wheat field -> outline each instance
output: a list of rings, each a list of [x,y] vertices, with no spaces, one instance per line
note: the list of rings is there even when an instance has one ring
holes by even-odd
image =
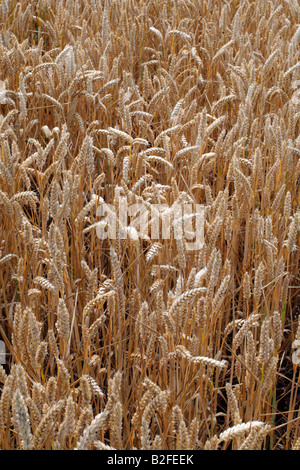
[[[299,305],[300,155],[300,9],[298,0],[2,0],[0,8],[0,339],[7,352],[0,368],[0,448],[4,450],[26,449],[147,450],[277,450],[300,449],[300,382],[297,347],[300,343]],[[99,218],[99,210],[105,203],[115,212],[117,236],[122,231],[120,200],[125,198],[129,204],[151,208],[157,205],[203,206],[203,243],[196,249],[188,249],[186,238],[143,236],[129,216],[124,238],[109,236],[108,224]],[[100,238],[99,226],[108,236]]]

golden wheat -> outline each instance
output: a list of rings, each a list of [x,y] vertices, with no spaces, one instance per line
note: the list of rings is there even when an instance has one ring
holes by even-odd
[[[163,1],[123,0],[37,0],[6,1],[1,3],[0,77],[0,336],[6,347],[5,365],[0,366],[0,449],[24,449],[167,449],[299,449],[299,371],[293,346],[299,339],[299,263],[300,197],[299,4],[295,1],[273,0],[214,1],[186,0]],[[189,249],[188,240],[178,237],[179,220],[191,231],[193,214],[175,217],[171,209],[177,204],[183,207],[198,204],[204,206],[204,246]],[[150,234],[142,214],[124,213],[123,199],[129,207],[142,206],[150,217]],[[167,217],[173,229],[165,237],[160,230]],[[108,211],[109,223],[98,216],[101,209]]]

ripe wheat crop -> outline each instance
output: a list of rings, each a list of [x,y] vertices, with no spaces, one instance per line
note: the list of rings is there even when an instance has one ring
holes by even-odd
[[[297,349],[300,343],[299,309],[300,153],[300,8],[297,0],[2,0],[0,9],[0,336],[7,354],[0,368],[0,448],[4,450],[23,449],[148,449],[153,450],[300,449],[300,380]],[[120,201],[126,199],[129,206],[141,205],[145,208],[202,205],[204,243],[196,249],[188,249],[185,237],[143,234],[135,216],[125,220]],[[120,236],[112,237],[99,212],[105,203],[110,209],[110,220]],[[106,230],[106,237],[99,237],[99,230]],[[161,221],[162,214],[150,212]]]

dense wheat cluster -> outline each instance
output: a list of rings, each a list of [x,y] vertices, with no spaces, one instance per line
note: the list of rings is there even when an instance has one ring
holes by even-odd
[[[300,338],[298,323],[299,282],[300,74],[300,8],[297,0],[2,0],[0,10],[1,31],[0,42],[0,335],[6,346],[6,363],[0,366],[0,449],[295,449],[300,448],[299,369],[292,345]],[[201,204],[205,207],[204,244],[200,249],[189,250],[185,239],[144,237],[134,225],[126,227],[126,237],[101,239],[96,232],[100,225],[98,210],[104,202],[111,205],[120,220],[119,201],[126,196],[128,203],[146,205]]]

